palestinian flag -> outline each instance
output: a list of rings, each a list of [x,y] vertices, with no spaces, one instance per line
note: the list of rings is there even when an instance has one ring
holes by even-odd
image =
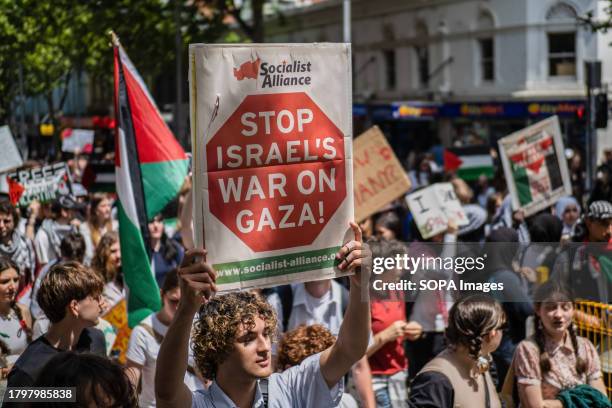
[[[117,119],[115,167],[116,175],[116,189],[119,201],[118,211],[120,239],[124,277],[128,290],[128,319],[130,328],[134,326],[147,316],[161,307],[159,290],[152,272],[146,244],[149,238],[148,221],[161,211],[177,194],[187,173],[188,163],[186,155],[163,120],[142,79],[116,38],[114,37],[115,114]]]
[[[477,180],[483,174],[489,179],[493,178],[494,174],[493,158],[490,153],[490,148],[487,146],[468,146],[470,147],[452,148],[447,148],[444,152],[444,170],[447,172],[456,172],[457,176],[467,181]]]

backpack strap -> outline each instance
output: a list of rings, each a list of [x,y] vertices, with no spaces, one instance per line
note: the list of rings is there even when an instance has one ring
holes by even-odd
[[[283,316],[282,323],[282,327],[283,333],[287,331],[289,322],[293,307],[293,293],[291,285],[283,285],[277,287],[277,293],[280,299],[281,303]]]
[[[140,323],[139,326],[141,327],[149,334],[155,339],[159,346],[162,343],[164,336],[156,332],[153,328],[153,327],[145,323]]]
[[[153,327],[145,323],[140,323],[139,326],[141,327],[149,334],[155,339],[159,346],[162,342],[164,338],[164,336],[156,332],[153,328]],[[191,374],[192,375],[197,376],[195,370],[192,366],[188,364],[187,368],[187,372]]]

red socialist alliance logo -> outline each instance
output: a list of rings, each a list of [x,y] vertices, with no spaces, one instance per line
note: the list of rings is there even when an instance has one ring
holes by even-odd
[[[241,64],[239,68],[233,68],[233,74],[236,79],[240,81],[246,78],[251,79],[257,79],[257,77],[261,61],[258,57],[255,61],[248,61]]]

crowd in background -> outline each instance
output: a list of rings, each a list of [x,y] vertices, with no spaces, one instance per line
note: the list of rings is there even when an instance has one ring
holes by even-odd
[[[75,184],[73,192],[48,203],[33,202],[26,208],[17,208],[6,198],[0,201],[0,336],[2,388],[33,386],[77,386],[77,400],[84,406],[151,406],[192,402],[196,406],[251,406],[260,397],[279,406],[409,407],[499,407],[505,381],[515,399],[528,407],[563,406],[564,399],[578,398],[608,407],[610,401],[593,390],[605,393],[600,356],[609,352],[577,335],[573,322],[577,319],[595,325],[602,324],[596,317],[573,310],[574,296],[609,305],[612,294],[612,154],[607,154],[588,197],[584,195],[584,174],[573,158],[570,167],[574,195],[561,198],[552,206],[530,217],[513,210],[501,170],[492,180],[483,176],[471,184],[444,172],[432,153],[413,156],[408,174],[414,190],[441,181],[450,181],[470,223],[460,227],[451,222],[446,231],[425,241],[402,197],[359,224],[361,231],[341,255],[346,268],[358,270],[355,259],[363,256],[360,241],[368,243],[372,257],[393,257],[398,254],[426,253],[430,256],[456,256],[463,243],[479,243],[488,253],[487,276],[478,276],[481,281],[503,283],[506,290],[493,297],[474,295],[459,299],[445,291],[371,293],[369,304],[353,293],[358,280],[348,278],[301,283],[245,293],[214,297],[203,305],[195,290],[214,290],[214,275],[203,262],[197,271],[184,259],[192,255],[191,181],[187,178],[176,200],[149,222],[149,256],[162,301],[162,308],[139,323],[131,332],[124,365],[119,363],[113,346],[118,330],[103,318],[126,297],[114,194],[87,192],[79,183],[85,163],[80,159],[69,162]],[[268,393],[228,384],[266,377]],[[427,279],[452,279],[453,270],[428,271]],[[392,283],[406,276],[403,270],[386,271],[381,278]],[[360,320],[358,303],[370,307],[366,324]],[[172,365],[172,358],[184,365],[182,373]],[[163,384],[184,384],[174,390]],[[156,374],[158,362],[165,368]],[[237,404],[247,395],[246,405]]]

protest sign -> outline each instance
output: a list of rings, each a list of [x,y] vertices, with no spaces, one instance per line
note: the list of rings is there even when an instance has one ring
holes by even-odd
[[[561,197],[572,193],[570,179],[566,161],[564,155],[564,148],[557,116],[554,116],[511,134],[499,140],[500,155],[509,190],[512,197],[512,205],[515,210],[522,209],[527,217],[553,204]]]
[[[94,135],[94,131],[85,129],[75,129],[67,128],[62,133],[62,151],[74,153],[78,151],[80,153],[92,153],[93,149]]]
[[[112,347],[113,352],[118,354],[118,361],[122,364],[126,364],[126,354],[128,347],[131,330],[128,325],[127,304],[125,299],[123,299],[117,303],[102,317],[116,329],[117,335]]]
[[[350,44],[204,45],[190,45],[190,73],[194,192],[194,228],[196,244],[208,250],[207,260],[218,272],[217,285],[221,291],[252,287],[263,287],[300,281],[332,278],[342,274],[335,266],[335,254],[350,235],[348,224],[353,218],[351,83]]]
[[[460,202],[456,196],[453,187],[451,183],[437,183],[412,193],[406,197],[406,201],[414,218],[416,224],[423,239],[427,239],[446,231],[449,220],[453,220],[458,226],[463,226],[468,224],[469,222]]]
[[[11,132],[9,126],[2,126],[0,129],[0,173],[20,167],[23,163],[22,159]]]
[[[11,201],[14,205],[26,206],[33,201],[37,200],[44,203],[55,199],[61,195],[72,194],[72,183],[69,170],[65,161],[53,164],[29,169],[21,169],[7,174],[7,181],[9,185],[9,194]]]
[[[404,170],[385,137],[376,125],[355,139],[353,146],[355,219],[361,221],[395,199],[401,196],[409,190],[411,185],[410,181]]]

